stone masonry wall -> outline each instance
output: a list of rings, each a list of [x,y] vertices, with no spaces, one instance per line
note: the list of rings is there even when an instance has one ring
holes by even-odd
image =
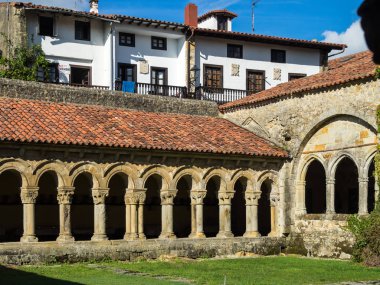
[[[15,80],[4,79],[0,78],[0,96],[5,97],[47,101],[54,102],[71,103],[91,105],[99,105],[109,107],[129,109],[151,112],[180,113],[195,115],[218,116],[218,111],[217,104],[213,102],[187,99],[181,99],[170,97],[148,95],[130,94],[124,93],[117,91],[97,90],[93,89],[64,86],[34,82],[30,82]]]

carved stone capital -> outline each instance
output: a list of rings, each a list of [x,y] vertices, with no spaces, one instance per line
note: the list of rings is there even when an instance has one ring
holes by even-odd
[[[125,195],[125,204],[128,205],[137,205],[139,202],[139,193],[131,192],[132,191],[127,191],[127,193]]]
[[[93,199],[95,205],[104,204],[105,204],[105,200],[109,193],[109,188],[99,188],[95,189],[92,189],[92,193]]]
[[[161,201],[161,205],[173,205],[174,203],[174,199],[178,191],[176,190],[165,190],[160,193]]]
[[[258,206],[259,203],[258,202],[261,196],[261,192],[257,191],[258,192],[246,192],[245,195],[246,205],[249,206]]]
[[[234,196],[234,192],[220,192],[218,193],[219,205],[230,205],[231,203],[231,201]]]
[[[270,195],[270,206],[273,207],[277,206],[278,205],[280,201],[280,197],[278,193],[273,193],[275,194]]]
[[[204,198],[206,197],[207,191],[205,190],[200,190],[196,191],[191,191],[190,193],[191,199],[191,203],[194,205],[202,205],[203,203]]]
[[[26,188],[21,188],[21,199],[23,204],[35,204],[38,196],[38,193],[39,187],[24,187]]]
[[[72,204],[72,201],[74,194],[75,187],[59,187],[58,190],[57,199],[59,204],[68,205],[68,204]]]

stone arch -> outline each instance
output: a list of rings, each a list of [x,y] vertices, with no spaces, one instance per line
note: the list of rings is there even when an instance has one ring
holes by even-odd
[[[226,169],[222,168],[210,168],[212,169],[208,169],[204,174],[202,178],[202,186],[206,187],[210,179],[211,179],[214,177],[219,177],[220,179],[220,190],[218,191],[222,191],[222,192],[227,190],[228,182],[229,184],[231,180],[231,176],[230,174]]]
[[[330,160],[326,173],[328,179],[334,179],[337,168],[337,167],[341,161],[345,158],[351,159],[353,163],[354,163],[358,170],[360,169],[359,164],[354,155],[350,152],[346,150],[344,150],[339,152]]]
[[[142,170],[139,176],[141,180],[142,184],[142,188],[143,188],[149,178],[153,175],[159,175],[162,179],[162,186],[161,190],[165,190],[169,189],[170,181],[171,183],[172,178],[169,171],[166,167],[159,165],[152,165]]]
[[[12,170],[17,172],[20,174],[22,181],[22,187],[32,186],[31,183],[32,182],[31,175],[32,177],[31,165],[27,162],[23,160],[19,159],[5,159],[1,161],[0,162],[0,174],[3,172],[10,170],[12,171]]]
[[[244,178],[248,179],[247,180],[247,191],[254,191],[254,185],[257,180],[255,172],[251,170],[239,169],[232,174],[231,178],[231,182],[230,182],[233,189],[233,187],[239,179]]]
[[[277,191],[279,183],[277,182],[279,181],[278,177],[278,173],[272,170],[268,170],[270,171],[266,171],[260,174],[257,180],[256,186],[257,184],[258,188],[257,191],[261,191],[260,188],[263,183],[267,180],[269,180],[273,183],[276,188],[273,190]]]
[[[93,188],[98,188],[101,186],[100,184],[102,180],[99,174],[100,172],[99,166],[97,164],[88,162],[81,162],[72,167],[69,172],[70,178],[69,185],[74,187],[74,183],[76,179],[80,174],[84,173],[88,173],[90,174],[92,178]]]
[[[130,164],[121,163],[117,163],[109,166],[104,170],[104,182],[106,187],[108,187],[109,183],[113,176],[119,173],[120,173],[124,174],[128,176],[128,188],[133,189],[135,188],[138,174],[138,171],[135,166],[134,166]]]
[[[67,186],[66,184],[68,179],[69,174],[68,170],[66,166],[63,162],[59,161],[45,161],[38,164],[33,171],[33,175],[35,176],[35,185],[38,185],[40,179],[43,174],[50,171],[54,172],[57,176],[58,180],[58,187]]]
[[[372,162],[374,161],[377,151],[377,147],[375,146],[367,155],[364,160],[361,169],[360,167],[360,171],[359,176],[364,178],[367,177],[368,173],[370,167]]]
[[[307,171],[310,165],[313,161],[317,161],[322,165],[325,170],[325,171],[327,175],[327,161],[319,154],[310,154],[303,157],[302,158],[299,163],[297,174],[297,180],[300,181],[305,181]]]
[[[193,190],[197,187],[201,187],[202,176],[199,169],[196,168],[191,166],[184,166],[179,168],[173,173],[173,177],[171,185],[170,185],[172,189],[176,189],[177,183],[178,185],[179,180],[185,176],[191,176],[192,178]]]

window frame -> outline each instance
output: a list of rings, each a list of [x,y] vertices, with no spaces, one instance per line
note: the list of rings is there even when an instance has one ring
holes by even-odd
[[[134,47],[135,47],[136,43],[135,36],[135,34],[122,32],[119,32],[119,46]],[[129,37],[130,35],[131,39],[131,43],[130,44],[126,43],[122,44],[121,42],[121,38],[122,36]]]
[[[265,90],[266,90],[266,74],[265,70],[256,70],[248,69],[246,72],[246,91],[252,92],[253,94],[261,92]],[[257,90],[249,90],[249,73],[261,73],[263,77],[262,79],[262,83],[263,89],[261,90],[255,91]]]
[[[161,67],[157,67],[153,66],[150,69],[150,75],[151,73],[150,80],[150,84],[160,86],[168,86],[168,68]],[[164,71],[164,84],[162,85],[156,84],[158,83],[154,84],[153,83],[153,73],[154,69],[156,71]]]
[[[228,21],[229,19],[224,16],[217,16],[217,30],[226,31],[228,31]]]
[[[85,21],[75,20],[74,26],[75,25],[74,29],[75,37],[74,35],[75,40],[84,41],[91,41],[91,21]],[[84,38],[79,38],[79,33],[77,33],[77,28],[79,28],[78,24],[80,24],[82,29],[84,28],[88,28],[88,38],[82,37]],[[82,33],[83,35],[86,33]]]
[[[271,62],[276,63],[286,63],[287,61],[287,59],[286,50],[275,49],[271,49]],[[282,60],[278,60],[278,55],[280,52],[283,56],[283,62]]]
[[[38,35],[42,36],[46,36],[53,37],[55,36],[54,30],[55,20],[53,16],[43,16],[39,15],[38,18],[38,24],[39,26]],[[41,20],[43,19],[47,19],[51,20],[51,33],[42,33],[41,30]]]
[[[137,82],[137,65],[135,64],[122,63],[118,63],[118,78],[120,78],[120,81],[124,81],[123,80],[120,73],[120,69],[123,67],[128,67],[126,68],[130,67],[133,68],[133,75],[132,75],[134,79],[133,82]]]
[[[151,38],[151,49],[158,50],[167,50],[167,38],[163,37],[159,37],[153,36]],[[162,48],[157,45],[156,47],[154,44],[154,40],[160,41],[158,40],[163,40],[163,46]],[[158,42],[157,43],[158,45]]]
[[[224,87],[224,69],[223,65],[218,65],[204,64],[203,67],[203,87],[210,88],[218,88],[223,89]],[[216,68],[220,69],[221,73],[221,78],[220,83],[221,81],[221,87],[217,87],[209,86],[205,85],[207,84],[207,69],[210,68]]]
[[[227,56],[228,58],[232,58],[243,59],[243,45],[235,44],[227,44]],[[238,48],[240,49],[240,56],[234,56],[234,51],[231,55],[231,48],[233,52],[234,50],[234,49]]]
[[[307,77],[307,74],[303,73],[288,73],[288,81],[296,80],[302,78]],[[290,78],[295,77],[292,79]]]
[[[90,66],[71,65],[70,66],[70,73],[69,80],[70,84],[77,84],[79,83],[73,83],[72,80],[72,68],[83,69],[87,69],[89,74],[88,83],[88,85],[83,85],[86,86],[92,86],[92,67]],[[78,84],[80,85],[82,85],[82,84]]]

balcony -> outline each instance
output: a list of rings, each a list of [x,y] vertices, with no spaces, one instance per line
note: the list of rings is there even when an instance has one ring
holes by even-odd
[[[222,104],[241,99],[247,96],[252,93],[252,92],[244,90],[230,89],[225,88],[203,87],[198,87],[197,86],[195,95],[196,99],[201,100],[215,101],[219,104]]]
[[[158,85],[143,83],[137,83],[136,82],[133,94],[134,93],[145,95],[152,95],[167,96],[181,98],[189,98],[188,95],[187,88],[185,87],[166,85]],[[122,89],[122,82],[120,81],[116,81],[115,84],[115,90],[121,91]]]

